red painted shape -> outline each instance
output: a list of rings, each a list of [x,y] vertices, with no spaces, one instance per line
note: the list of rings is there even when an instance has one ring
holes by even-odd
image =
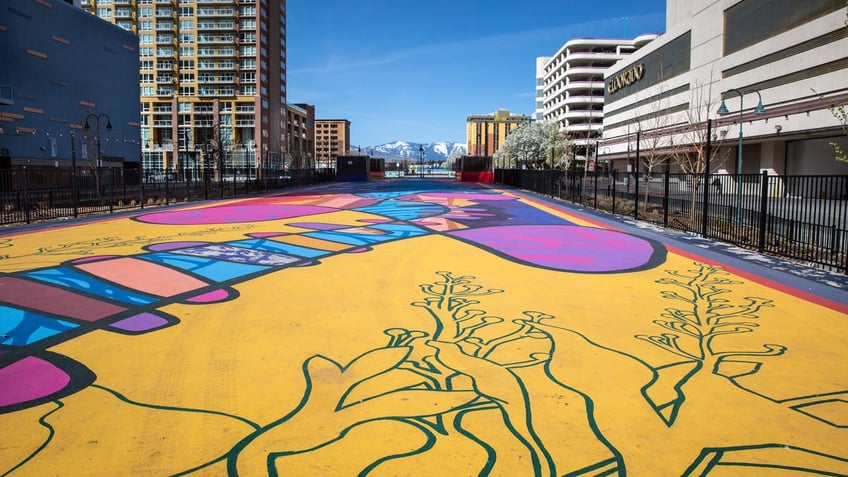
[[[0,301],[24,308],[35,310],[54,315],[72,318],[77,320],[91,322],[125,311],[126,308],[111,303],[80,295],[64,289],[36,282],[8,276],[0,277]]]

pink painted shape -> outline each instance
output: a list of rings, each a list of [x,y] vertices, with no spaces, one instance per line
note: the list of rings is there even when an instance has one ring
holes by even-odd
[[[217,289],[212,291],[195,296],[188,299],[185,301],[192,303],[212,303],[222,301],[227,299],[231,296],[228,290],[224,289]]]
[[[29,356],[0,369],[0,407],[24,403],[49,396],[60,391],[68,385],[70,381],[68,374],[51,363],[36,357]]]
[[[123,257],[110,260],[77,265],[77,268],[101,278],[138,291],[164,297],[172,296],[206,287],[207,283],[174,269],[155,263],[132,257]]]

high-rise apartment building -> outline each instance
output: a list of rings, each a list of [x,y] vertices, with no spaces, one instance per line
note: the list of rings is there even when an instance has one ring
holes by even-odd
[[[657,38],[655,34],[640,35],[633,40],[615,39],[576,39],[568,41],[552,56],[537,59],[537,117],[540,108],[538,102],[539,81],[541,76],[542,101],[541,114],[544,120],[557,123],[560,130],[566,132],[578,155],[587,155],[591,148],[601,135],[603,127],[603,112],[605,88],[604,72],[623,58]]]
[[[82,8],[139,36],[140,125],[144,169],[181,171],[190,168],[204,167],[246,170],[280,167],[286,155],[286,1],[279,0],[82,0]]]
[[[315,149],[314,145],[315,127],[315,105],[300,103],[287,105],[287,131],[286,135],[288,142],[286,149],[288,153],[288,164],[295,169],[310,169],[314,168]]]
[[[336,157],[348,154],[350,149],[350,121],[345,119],[324,119],[315,121],[315,150],[317,165],[318,168],[334,168],[336,163]]]
[[[501,109],[493,113],[482,115],[468,115],[466,122],[466,137],[468,154],[472,156],[493,156],[509,134],[520,126],[531,121],[531,116],[513,114],[506,110]]]

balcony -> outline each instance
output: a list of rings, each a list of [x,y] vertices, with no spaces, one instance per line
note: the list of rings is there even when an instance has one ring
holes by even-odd
[[[159,127],[163,128],[167,127],[168,128],[172,127],[174,121],[170,120],[154,120],[153,123],[153,127]]]
[[[235,123],[236,128],[237,127],[254,127],[256,122],[252,119],[237,119]]]
[[[163,97],[173,97],[173,88],[158,88],[156,92],[156,96]]]

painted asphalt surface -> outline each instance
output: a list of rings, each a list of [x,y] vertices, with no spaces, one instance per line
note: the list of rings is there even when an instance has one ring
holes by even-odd
[[[848,475],[848,278],[515,191],[446,181],[391,180],[362,184],[338,184],[250,198],[144,210],[121,215],[3,230],[0,246],[0,475],[452,475],[671,475]]]

